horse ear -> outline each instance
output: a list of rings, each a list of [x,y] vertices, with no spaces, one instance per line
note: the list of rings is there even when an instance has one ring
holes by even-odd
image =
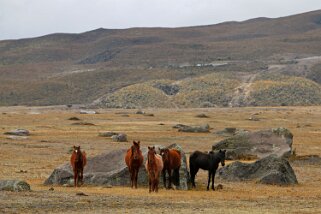
[[[155,146],[151,147],[154,149],[155,149]]]
[[[226,150],[223,150],[224,153],[226,153]]]
[[[148,145],[148,149],[151,149],[150,145],[149,147]]]
[[[138,141],[137,144],[140,145],[140,141]]]

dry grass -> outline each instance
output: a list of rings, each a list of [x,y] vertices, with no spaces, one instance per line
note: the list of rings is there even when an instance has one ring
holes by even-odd
[[[297,155],[321,155],[321,123],[320,119],[321,107],[289,107],[267,108],[231,108],[166,110],[146,109],[147,113],[154,113],[155,117],[150,117],[134,114],[135,110],[97,110],[102,114],[90,115],[80,115],[79,110],[60,107],[39,108],[15,107],[1,107],[0,112],[0,128],[2,133],[15,128],[25,128],[31,131],[31,136],[24,140],[13,140],[2,134],[0,136],[0,179],[25,179],[31,184],[32,192],[22,193],[0,192],[0,212],[19,213],[34,213],[39,212],[62,213],[66,212],[75,213],[79,211],[97,213],[144,213],[157,212],[198,213],[202,212],[215,213],[320,213],[321,190],[320,186],[321,176],[321,169],[319,165],[299,164],[293,164],[299,183],[297,186],[283,187],[263,185],[252,182],[236,183],[217,180],[216,184],[221,183],[225,187],[221,190],[213,192],[204,191],[207,178],[206,172],[200,171],[197,177],[198,189],[187,191],[166,191],[162,188],[158,194],[149,194],[147,188],[143,187],[137,190],[133,190],[128,187],[118,187],[108,188],[84,186],[79,189],[55,186],[53,191],[48,191],[49,187],[41,185],[55,167],[68,161],[69,157],[68,150],[72,145],[77,144],[81,145],[90,157],[108,151],[129,147],[129,143],[116,143],[107,138],[98,137],[99,131],[114,131],[127,133],[130,141],[136,139],[141,140],[143,146],[158,144],[168,145],[174,143],[180,144],[188,153],[197,149],[203,151],[209,150],[214,143],[222,138],[212,133],[205,134],[183,133],[179,132],[171,127],[178,123],[194,125],[208,123],[214,132],[221,130],[226,127],[233,127],[251,130],[257,130],[275,127],[287,127],[294,133],[294,145]],[[68,118],[77,116],[81,121],[95,124],[95,126],[74,126]],[[247,120],[254,112],[261,121],[251,121]],[[84,197],[74,195],[81,190],[90,196]],[[210,118],[200,118],[194,117],[200,113],[205,113]],[[25,169],[28,173],[17,173]]]

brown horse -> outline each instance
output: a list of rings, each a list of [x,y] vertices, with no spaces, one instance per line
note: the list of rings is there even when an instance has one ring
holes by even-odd
[[[154,145],[153,147],[148,147],[147,161],[146,162],[145,166],[148,173],[149,179],[149,193],[151,193],[153,191],[158,192],[159,176],[163,168],[163,164],[162,157],[156,153]]]
[[[73,152],[70,161],[71,161],[71,165],[73,169],[74,175],[74,187],[79,186],[79,181],[82,185],[83,183],[83,169],[87,162],[86,158],[86,154],[85,152],[81,152],[80,147],[81,146],[75,147],[77,146],[73,146]]]
[[[173,171],[173,175],[175,179],[174,185],[179,186],[179,171],[181,164],[181,154],[178,150],[165,148],[166,149],[160,149],[160,154],[162,157],[164,167],[162,171],[163,177],[163,182],[166,189],[166,170],[169,176],[168,179],[169,180],[168,189],[172,188],[172,169]]]
[[[128,149],[126,154],[125,156],[125,160],[126,164],[128,167],[130,175],[131,182],[131,186],[133,189],[134,185],[136,189],[137,187],[137,182],[139,169],[141,166],[143,162],[143,157],[142,153],[140,149],[140,141],[136,142],[137,141],[133,141],[133,144],[130,149]]]

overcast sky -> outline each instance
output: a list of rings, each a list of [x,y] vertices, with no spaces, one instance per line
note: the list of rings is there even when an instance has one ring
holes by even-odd
[[[59,32],[70,33],[78,33],[91,30],[102,27],[107,28],[151,27],[173,27],[203,25],[214,24],[226,21],[240,21],[252,18],[261,17],[271,17],[271,18],[284,16],[321,9],[321,0],[0,0],[0,40],[33,37]]]

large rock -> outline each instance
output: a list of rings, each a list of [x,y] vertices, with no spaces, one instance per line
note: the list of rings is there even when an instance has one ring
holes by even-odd
[[[292,149],[293,135],[288,129],[284,128],[277,128],[273,129],[254,132],[241,132],[232,137],[226,139],[212,146],[212,150],[227,149],[226,155],[226,159],[234,160],[241,159],[256,159],[263,158],[272,154],[274,154],[280,157],[288,157],[291,155]]]
[[[175,126],[172,128],[176,128],[177,127],[179,132],[185,132],[202,133],[208,133],[210,128],[208,124],[199,126],[190,126],[179,124]]]
[[[94,157],[88,158],[86,166],[84,170],[84,183],[89,185],[114,186],[130,186],[130,177],[127,166],[125,163],[124,158],[127,149],[123,149],[121,150],[116,150],[109,153],[105,153]],[[46,185],[56,184],[57,185],[68,185],[73,183],[73,174],[71,166],[68,162],[56,168],[50,176],[44,183]],[[180,185],[176,188],[186,190],[188,189],[189,177],[186,161],[186,157],[184,152],[179,145],[173,144],[168,148],[175,148],[181,151],[182,155],[182,165],[180,171]],[[147,159],[147,148],[142,148],[142,152],[144,156],[144,163],[140,169],[138,179],[138,186],[148,186],[148,178],[146,170],[144,166],[145,162]],[[155,146],[160,148],[163,146]],[[160,179],[160,180],[162,184],[162,179]]]
[[[127,135],[123,133],[118,134],[114,135],[111,137],[113,141],[118,142],[127,142]]]
[[[24,129],[14,129],[16,130],[12,130],[4,133],[5,135],[9,135],[22,136],[29,136],[30,134],[30,132],[28,130]]]
[[[253,163],[248,164],[239,162],[238,161],[219,169],[218,173],[218,177],[225,180],[232,181],[256,180],[259,183],[277,185],[289,185],[298,183],[296,176],[291,166],[287,160],[283,158],[279,158],[274,155],[270,155]]]
[[[25,191],[30,191],[30,186],[27,182],[19,180],[0,180],[0,191],[12,191],[16,192]]]

